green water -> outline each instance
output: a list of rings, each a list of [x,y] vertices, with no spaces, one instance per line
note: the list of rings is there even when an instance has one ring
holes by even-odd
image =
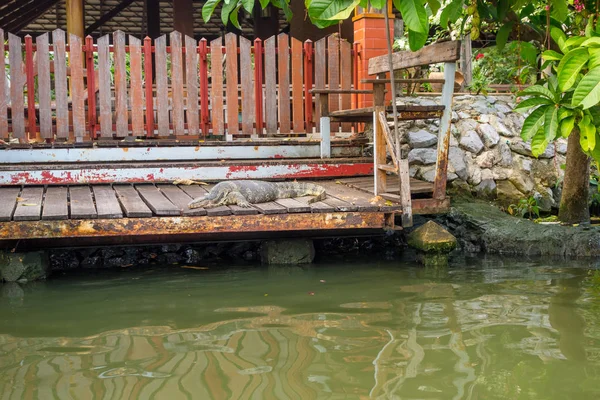
[[[0,288],[0,399],[372,399],[591,399],[600,397],[600,290],[593,263],[544,260],[512,260],[483,257],[456,260],[445,270],[422,269],[411,262],[325,262],[309,268],[236,268],[225,270],[172,268],[147,270],[127,270],[65,277],[22,287],[6,284]]]

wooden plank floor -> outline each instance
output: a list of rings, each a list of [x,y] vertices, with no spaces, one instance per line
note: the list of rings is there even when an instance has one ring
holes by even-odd
[[[359,183],[366,188],[367,180],[348,180],[348,184],[333,180],[313,182],[326,187],[327,196],[322,202],[308,203],[310,196],[291,199],[281,199],[274,202],[253,205],[251,209],[237,206],[224,206],[207,209],[188,209],[187,204],[195,197],[203,196],[212,186],[160,184],[149,183],[130,185],[125,184],[105,185],[50,186],[45,188],[41,186],[13,187],[0,187],[0,198],[3,202],[0,213],[0,221],[26,221],[78,219],[95,219],[142,218],[172,216],[218,216],[262,214],[267,215],[295,213],[368,212],[389,212],[402,210],[400,205],[375,197],[366,191],[351,187]],[[372,178],[367,178],[372,186]]]

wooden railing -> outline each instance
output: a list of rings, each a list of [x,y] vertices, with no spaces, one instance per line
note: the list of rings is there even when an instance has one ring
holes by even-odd
[[[90,141],[97,139],[219,138],[229,140],[239,137],[259,138],[276,134],[304,135],[318,129],[319,108],[310,92],[312,88],[350,88],[356,85],[356,48],[335,34],[315,42],[302,42],[285,34],[254,42],[231,33],[209,42],[205,38],[199,41],[176,32],[154,39],[146,38],[142,40],[119,31],[99,38],[68,36],[61,29],[32,38],[28,35],[24,39],[9,33],[5,48],[9,64],[5,65],[5,57],[0,57],[0,139],[17,139],[21,142]],[[351,104],[350,94],[331,95],[329,102],[332,111]],[[4,32],[0,29],[0,38],[5,42]]]

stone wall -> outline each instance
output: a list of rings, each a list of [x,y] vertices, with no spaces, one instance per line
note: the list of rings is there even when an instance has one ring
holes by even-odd
[[[454,99],[452,118],[452,133],[449,154],[449,171],[448,178],[453,188],[470,191],[479,197],[496,199],[507,205],[529,196],[536,197],[541,208],[546,211],[558,206],[560,191],[557,187],[562,178],[563,172],[561,167],[565,162],[566,140],[561,139],[555,144],[551,144],[539,158],[532,157],[530,144],[521,140],[520,133],[524,118],[523,114],[513,111],[515,100],[513,96],[457,95]],[[403,155],[408,157],[411,176],[432,182],[435,175],[437,136],[439,128],[439,120],[401,122],[401,130],[405,133],[402,147]],[[399,103],[406,104],[430,105],[437,104],[434,98],[421,97],[399,99]]]

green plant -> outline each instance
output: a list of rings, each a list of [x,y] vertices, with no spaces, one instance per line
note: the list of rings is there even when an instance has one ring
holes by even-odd
[[[489,79],[486,72],[483,68],[473,69],[473,75],[470,83],[466,88],[471,92],[477,94],[482,94],[487,95],[489,88]]]
[[[524,218],[527,216],[528,219],[533,219],[534,216],[538,218],[540,217],[539,211],[539,206],[537,201],[532,195],[528,198],[524,198],[519,200],[517,204],[510,204],[507,210],[510,215],[517,216]]]

